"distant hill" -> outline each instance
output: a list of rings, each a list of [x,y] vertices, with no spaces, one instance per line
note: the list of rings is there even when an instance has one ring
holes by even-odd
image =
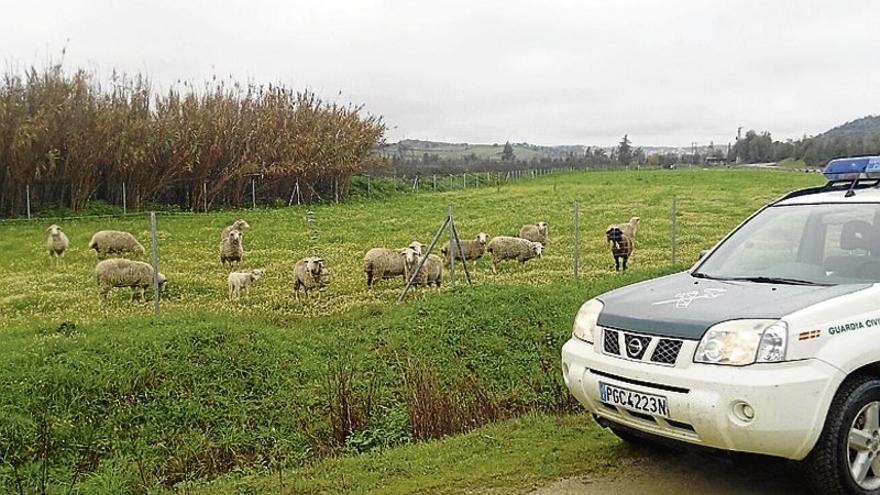
[[[865,136],[871,136],[880,134],[880,115],[868,115],[868,116],[857,119],[835,127],[814,137],[817,139],[824,140],[828,140],[840,137],[845,138]]]
[[[379,148],[379,153],[390,158],[396,156],[410,160],[416,160],[422,158],[425,154],[436,155],[441,159],[452,159],[459,160],[472,155],[476,160],[489,161],[500,160],[502,151],[505,143],[482,144],[464,143],[453,143],[412,139],[407,139],[394,143],[389,143]],[[560,145],[550,146],[524,143],[512,143],[516,160],[530,160],[534,158],[543,158],[562,159],[572,154],[582,156],[586,149],[587,145]],[[646,154],[673,153],[679,154],[692,152],[690,148],[657,146],[642,146]],[[702,153],[706,151],[707,146],[698,146],[697,150]],[[611,151],[612,147],[602,147],[607,152]],[[633,143],[633,147],[639,147],[638,143]]]

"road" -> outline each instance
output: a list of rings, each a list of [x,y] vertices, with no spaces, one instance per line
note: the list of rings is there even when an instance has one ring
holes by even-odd
[[[807,488],[802,482],[802,476],[792,464],[772,460],[752,461],[745,466],[708,456],[665,451],[646,451],[609,473],[594,477],[579,477],[563,479],[531,491],[529,495],[669,495],[692,494],[733,495],[780,495],[809,493]]]

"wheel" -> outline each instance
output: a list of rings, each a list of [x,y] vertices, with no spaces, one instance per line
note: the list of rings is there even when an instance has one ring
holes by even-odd
[[[817,494],[830,495],[856,494],[861,495],[880,495],[880,380],[873,377],[857,377],[844,383],[836,395],[830,407],[823,431],[813,450],[804,461],[805,473]]]

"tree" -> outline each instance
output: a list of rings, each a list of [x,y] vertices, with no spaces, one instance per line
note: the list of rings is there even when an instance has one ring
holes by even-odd
[[[632,149],[631,142],[628,138],[628,135],[625,134],[619,144],[617,148],[617,159],[619,164],[625,166],[629,165],[632,159]]]
[[[502,161],[513,161],[515,158],[514,150],[509,140],[504,146],[501,156]]]

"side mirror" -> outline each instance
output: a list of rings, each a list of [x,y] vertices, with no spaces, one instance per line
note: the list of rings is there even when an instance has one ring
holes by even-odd
[[[699,254],[698,259],[699,260],[703,259],[703,258],[711,251],[707,249],[705,250],[701,250]]]

